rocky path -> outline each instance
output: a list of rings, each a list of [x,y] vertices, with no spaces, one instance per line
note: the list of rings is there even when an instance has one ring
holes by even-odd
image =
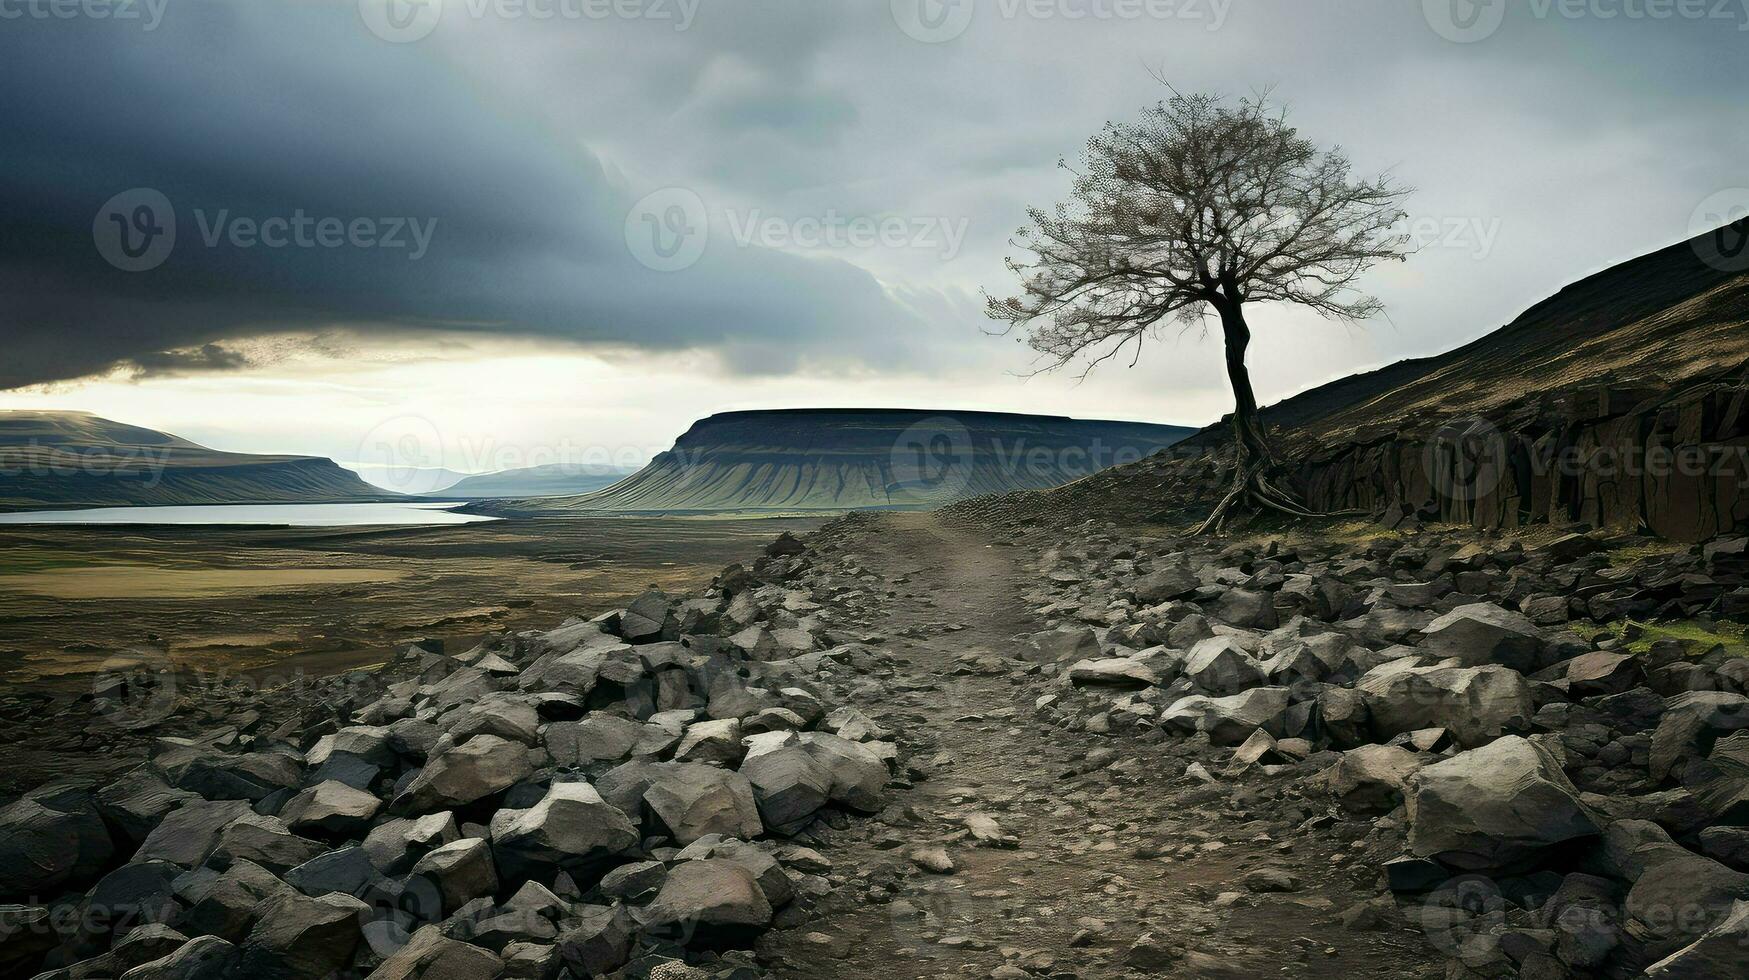
[[[893,515],[845,542],[846,550],[898,592],[858,627],[881,638],[894,658],[894,676],[869,679],[855,702],[912,749],[915,784],[880,816],[821,834],[839,885],[809,921],[770,934],[762,951],[776,961],[778,975],[800,978],[1079,977],[1437,976],[1440,972],[1423,936],[1376,913],[1376,871],[1321,802],[1304,800],[1255,775],[1238,782],[1184,775],[1198,751],[1176,740],[1104,739],[1049,727],[1034,718],[1033,701],[1061,688],[1012,660],[1013,636],[1043,628],[1023,597],[1041,583],[1025,547],[924,515]],[[1218,774],[1222,755],[1205,749],[1207,769]]]

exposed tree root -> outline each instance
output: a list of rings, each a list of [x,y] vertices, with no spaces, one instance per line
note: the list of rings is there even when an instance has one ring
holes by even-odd
[[[1241,445],[1232,486],[1210,515],[1195,532],[1197,536],[1220,534],[1228,527],[1233,518],[1243,513],[1269,512],[1278,513],[1297,520],[1322,520],[1365,515],[1362,511],[1321,512],[1312,510],[1291,493],[1276,486],[1269,476],[1277,467],[1266,449],[1260,451]]]

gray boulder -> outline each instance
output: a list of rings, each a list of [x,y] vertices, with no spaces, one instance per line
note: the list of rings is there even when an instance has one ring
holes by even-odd
[[[1345,751],[1340,760],[1326,773],[1327,785],[1332,795],[1348,810],[1363,813],[1387,813],[1403,803],[1409,791],[1410,778],[1423,768],[1426,760],[1416,753],[1397,747],[1378,745],[1367,745]]]
[[[827,714],[820,727],[824,730],[854,742],[870,742],[885,741],[891,737],[890,732],[884,727],[857,708],[845,706],[837,708]]]
[[[1726,916],[1715,926],[1691,944],[1650,966],[1644,974],[1647,980],[1713,980],[1725,977],[1740,977],[1749,975],[1749,902],[1736,901]]]
[[[249,861],[279,875],[327,851],[326,845],[294,834],[281,818],[250,813],[240,816],[223,829],[212,855],[227,861],[240,859]]]
[[[1581,802],[1578,791],[1567,778],[1557,755],[1540,740],[1509,736],[1420,770],[1413,780],[1407,801],[1410,823],[1409,846],[1412,853],[1464,871],[1511,869],[1553,845],[1598,834],[1600,827],[1593,813]]]
[[[1542,668],[1541,655],[1546,642],[1542,630],[1522,614],[1491,603],[1476,603],[1460,607],[1434,620],[1423,631],[1422,652],[1439,659],[1456,659],[1466,666],[1504,665],[1522,673],[1530,673]]]
[[[1459,744],[1468,747],[1478,746],[1510,731],[1527,730],[1536,709],[1529,684],[1519,672],[1502,666],[1464,667],[1417,667],[1395,660],[1369,672],[1355,686],[1365,695],[1374,734],[1383,740],[1404,733],[1433,728],[1445,728]]]
[[[98,877],[116,851],[111,836],[96,808],[89,784],[65,779],[36,788],[0,810],[0,899],[31,897],[43,900],[62,890],[82,887]]]
[[[666,879],[667,867],[659,861],[643,861],[622,865],[604,876],[598,886],[604,897],[632,904],[640,904],[653,897]]]
[[[891,774],[886,760],[892,753],[893,746],[887,743],[856,742],[824,732],[769,732],[745,739],[748,751],[742,766],[743,771],[759,756],[791,746],[800,746],[832,776],[829,797],[833,803],[865,813],[879,812],[886,804],[886,786]],[[746,834],[727,834],[744,838],[755,836]]]
[[[534,705],[526,695],[498,692],[486,696],[474,703],[458,707],[439,720],[439,726],[459,744],[480,735],[493,735],[530,746],[539,744],[540,718]]]
[[[390,729],[386,726],[350,726],[320,737],[304,756],[309,767],[320,767],[337,755],[348,755],[380,767],[392,766],[396,761],[396,753],[391,740]]]
[[[286,882],[306,895],[317,896],[333,892],[362,897],[381,887],[386,879],[372,864],[368,855],[361,846],[351,845],[332,850],[290,870],[285,876]]]
[[[555,722],[546,726],[541,735],[555,765],[572,768],[579,768],[602,762],[622,760],[632,755],[634,749],[647,734],[647,725],[619,716],[596,712],[581,720],[573,722]]]
[[[1628,916],[1645,934],[1662,939],[1689,942],[1697,940],[1729,919],[1738,902],[1749,900],[1749,874],[1736,871],[1706,857],[1688,853],[1670,858],[1647,869],[1628,892],[1625,907]]]
[[[187,804],[164,817],[133,856],[134,861],[160,860],[191,868],[201,865],[215,848],[224,830],[233,822],[254,812],[250,804],[242,800],[203,801]]]
[[[1161,714],[1160,723],[1166,730],[1184,733],[1195,731],[1207,734],[1212,744],[1224,746],[1239,746],[1260,728],[1274,737],[1283,737],[1285,716],[1290,696],[1289,689],[1259,687],[1229,697],[1217,698],[1195,695],[1180,699]]]
[[[238,975],[282,980],[323,980],[349,964],[361,940],[363,925],[369,920],[370,908],[363,902],[348,895],[330,894],[315,898],[295,893],[279,898],[265,907],[242,947]]]
[[[502,975],[505,963],[500,957],[481,947],[445,937],[437,926],[425,926],[414,933],[406,944],[389,956],[368,976],[367,980],[494,980]]]
[[[120,980],[226,980],[237,975],[233,972],[238,952],[233,944],[216,936],[201,936],[189,940],[168,956],[136,966],[121,975]]]
[[[536,874],[545,878],[554,870],[579,872],[596,871],[639,842],[638,830],[623,812],[605,801],[595,788],[583,782],[553,784],[538,804],[525,810],[502,810],[491,819],[492,847],[502,872],[512,880]]]
[[[232,942],[241,942],[253,926],[261,909],[278,899],[292,893],[293,888],[266,869],[247,860],[236,859],[221,873],[205,868],[188,873],[174,882],[175,893],[187,909],[179,923],[188,931],[214,935]]]
[[[758,837],[764,830],[750,782],[740,773],[702,765],[672,763],[658,765],[642,800],[676,843],[683,846],[709,834],[747,838]]]
[[[237,800],[259,801],[279,790],[298,787],[302,780],[302,757],[288,752],[273,751],[232,754],[205,743],[165,739],[163,750],[154,755],[152,764],[171,786],[192,792],[210,800]]]
[[[1185,564],[1166,564],[1132,580],[1129,586],[1132,597],[1142,606],[1151,606],[1192,595],[1201,585],[1201,579]]]
[[[581,906],[564,922],[556,943],[561,958],[572,974],[579,977],[597,977],[609,975],[625,964],[631,952],[635,924],[623,909],[603,906]]]
[[[1024,638],[1016,655],[1022,660],[1035,663],[1064,663],[1098,656],[1100,652],[1099,642],[1092,630],[1083,628],[1042,631]]]
[[[833,785],[832,771],[796,740],[763,748],[747,757],[739,771],[751,783],[760,814],[765,825],[779,833],[792,834],[830,802]]]
[[[1126,658],[1110,658],[1097,660],[1082,660],[1070,666],[1068,676],[1073,685],[1082,686],[1140,689],[1159,685],[1161,680],[1158,674],[1142,661]]]
[[[411,877],[424,879],[435,885],[441,897],[444,912],[452,912],[472,900],[493,894],[497,890],[499,881],[490,842],[480,838],[464,838],[436,848],[418,860],[410,872]]]
[[[619,632],[621,637],[633,644],[650,643],[678,637],[677,624],[674,620],[671,601],[664,593],[652,590],[637,597],[620,615]]]
[[[330,837],[359,836],[368,828],[372,819],[381,808],[383,802],[372,794],[333,780],[318,783],[303,790],[287,802],[280,815],[294,833]]]
[[[94,803],[103,818],[127,840],[137,844],[145,839],[167,813],[187,803],[200,799],[197,794],[171,787],[149,766],[140,766],[97,791]]]
[[[673,757],[675,762],[710,764],[732,768],[739,763],[745,751],[741,743],[741,723],[736,719],[730,718],[697,722],[689,726],[675,749]]]
[[[1720,691],[1692,691],[1667,699],[1665,710],[1654,733],[1648,763],[1652,779],[1660,781],[1667,777],[1678,762],[1687,757],[1706,754],[1719,736],[1749,728],[1749,697]]]
[[[1215,636],[1198,642],[1188,653],[1183,670],[1184,675],[1200,689],[1215,695],[1235,694],[1265,684],[1265,676],[1261,666],[1229,636]]]
[[[454,809],[504,791],[533,773],[527,746],[492,735],[480,735],[449,749],[431,760],[394,800],[392,810],[402,814],[418,814]]]
[[[1273,598],[1269,593],[1240,589],[1229,589],[1223,593],[1215,605],[1213,615],[1217,619],[1230,625],[1244,629],[1273,630],[1279,625],[1279,618],[1273,604]]]
[[[362,847],[374,868],[385,875],[398,876],[407,873],[418,859],[438,847],[459,839],[459,831],[452,813],[439,812],[415,818],[399,818],[385,821],[372,828],[363,840]]]
[[[1566,663],[1566,677],[1570,694],[1575,698],[1613,695],[1623,693],[1637,686],[1642,676],[1637,655],[1596,651],[1575,657]]]
[[[660,936],[684,936],[703,945],[742,944],[770,925],[773,911],[754,874],[743,865],[725,858],[682,862],[672,870],[655,900],[636,915],[647,931]]]

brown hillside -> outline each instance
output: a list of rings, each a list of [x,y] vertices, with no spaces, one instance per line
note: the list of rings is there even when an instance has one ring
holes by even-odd
[[[1362,509],[1399,521],[1408,518],[1467,522],[1490,528],[1549,520],[1643,529],[1683,539],[1699,539],[1749,526],[1749,273],[1728,271],[1702,259],[1714,237],[1749,235],[1749,221],[1628,261],[1568,286],[1497,331],[1443,355],[1401,362],[1311,389],[1263,411],[1313,505],[1323,510]],[[1209,507],[1220,484],[1201,456],[1225,443],[1224,425],[1216,424],[1163,454],[1045,493],[1013,497],[999,505],[1005,510],[1187,520]],[[1643,464],[1686,448],[1700,452],[1706,465],[1672,473]]]

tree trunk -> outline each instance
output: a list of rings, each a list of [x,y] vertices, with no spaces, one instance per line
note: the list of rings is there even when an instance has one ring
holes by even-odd
[[[1274,465],[1273,455],[1265,438],[1246,361],[1251,334],[1243,312],[1243,302],[1229,290],[1210,302],[1217,309],[1222,325],[1227,371],[1235,399],[1235,408],[1232,418],[1234,452],[1232,481],[1229,490],[1197,533],[1220,532],[1235,511],[1246,506],[1258,510],[1266,509],[1296,517],[1315,517],[1288,493],[1273,485],[1271,475]]]
[[[1251,334],[1242,309],[1242,301],[1227,299],[1217,305],[1223,332],[1227,373],[1235,396],[1235,410],[1233,414],[1234,443],[1242,462],[1269,458],[1269,452],[1260,427],[1257,402],[1250,378],[1246,360]]]

